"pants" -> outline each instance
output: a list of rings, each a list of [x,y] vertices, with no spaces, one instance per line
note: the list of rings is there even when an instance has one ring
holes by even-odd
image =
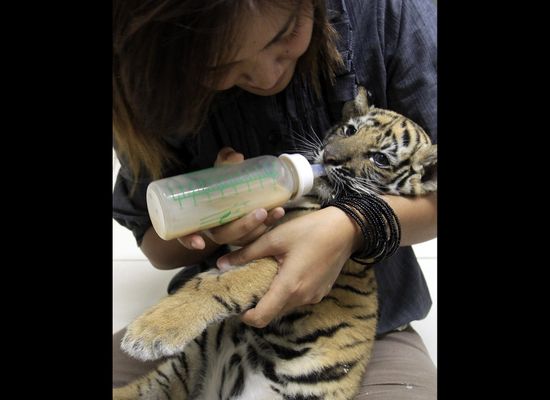
[[[358,395],[354,400],[429,400],[436,399],[436,369],[421,338],[411,326],[406,329],[386,334],[378,338],[375,342],[372,355]],[[126,355],[120,348],[120,342],[124,334],[124,329],[113,335],[113,387],[122,386],[154,369],[158,362],[141,362]]]

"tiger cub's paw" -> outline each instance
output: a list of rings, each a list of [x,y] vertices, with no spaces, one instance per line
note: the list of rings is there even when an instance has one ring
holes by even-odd
[[[208,322],[197,310],[192,310],[193,306],[188,305],[184,306],[171,304],[172,297],[168,297],[130,324],[122,340],[121,347],[124,351],[133,357],[142,360],[154,360],[180,353],[188,343],[198,336],[206,329]]]
[[[121,343],[121,348],[132,357],[142,360],[142,361],[155,360],[181,352],[183,349],[184,345],[179,346],[175,344],[174,336],[167,338],[167,332],[165,332],[161,335],[154,334],[154,330],[143,329],[131,329],[129,327]]]
[[[114,400],[130,400],[139,399],[139,394],[131,389],[129,385],[124,387],[119,388],[115,388],[113,389],[112,398]]]

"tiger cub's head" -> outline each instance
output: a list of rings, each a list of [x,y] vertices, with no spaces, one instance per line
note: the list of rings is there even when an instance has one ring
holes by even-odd
[[[345,104],[343,110],[343,123],[330,129],[314,158],[314,162],[323,164],[328,175],[316,179],[315,186],[316,193],[322,200],[327,201],[342,193],[358,193],[412,195],[420,195],[437,190],[436,174],[437,168],[437,145],[432,144],[429,137],[420,126],[409,119],[393,111],[368,107],[365,89],[361,87],[354,101]]]

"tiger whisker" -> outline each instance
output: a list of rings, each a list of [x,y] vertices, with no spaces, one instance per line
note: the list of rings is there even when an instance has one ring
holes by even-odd
[[[317,158],[320,151],[320,140],[316,135],[311,138],[300,136],[296,131],[292,130],[289,133],[290,137],[300,146],[292,149],[288,149],[287,152],[293,152],[301,154],[305,156],[308,160],[313,161]]]

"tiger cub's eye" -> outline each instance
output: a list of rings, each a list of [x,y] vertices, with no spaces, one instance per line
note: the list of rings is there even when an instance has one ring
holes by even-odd
[[[390,164],[389,160],[385,154],[381,153],[374,153],[371,157],[372,161],[379,167],[384,168],[386,168],[390,166]]]
[[[343,130],[345,136],[350,136],[355,134],[357,130],[356,130],[355,126],[351,125],[346,125]]]

